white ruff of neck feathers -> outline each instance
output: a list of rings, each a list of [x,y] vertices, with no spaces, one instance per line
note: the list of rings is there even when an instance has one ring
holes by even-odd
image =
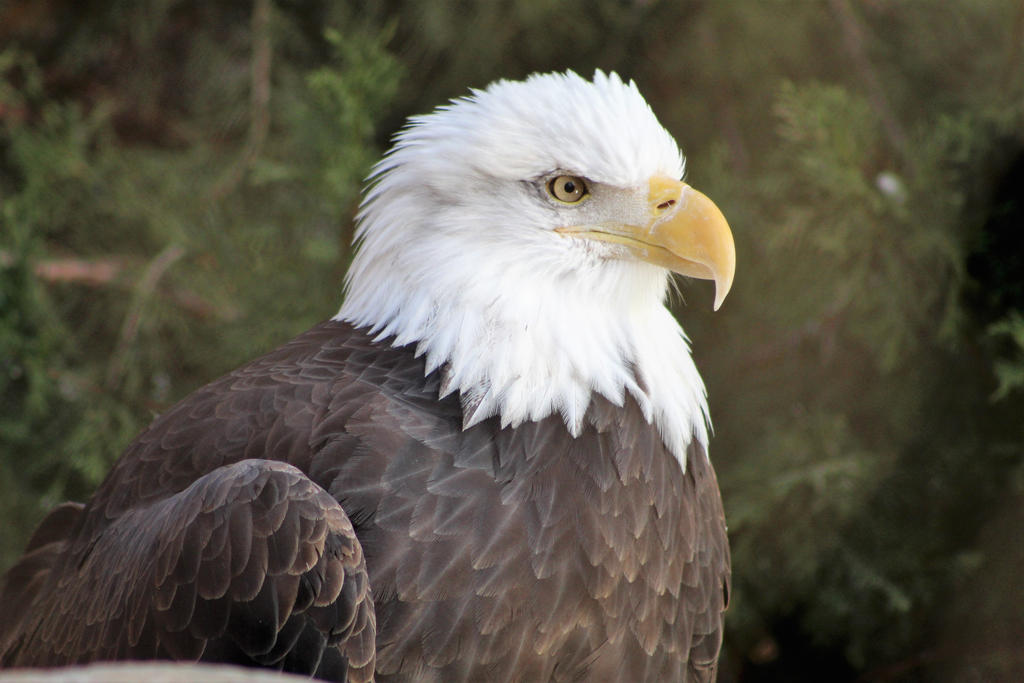
[[[416,354],[425,358],[427,373],[442,370],[441,397],[457,391],[464,409],[464,429],[494,415],[510,428],[559,412],[573,437],[581,433],[587,408],[595,391],[618,406],[631,394],[685,470],[687,445],[695,438],[707,447],[708,423],[705,391],[682,330],[665,306],[669,274],[664,269],[639,261],[608,257],[598,245],[556,234],[552,210],[528,180],[561,169],[618,187],[642,187],[657,172],[682,177],[682,159],[674,142],[658,123],[633,84],[598,72],[593,84],[571,73],[537,76],[520,83],[500,82],[411,122],[375,170],[357,220],[358,250],[347,275],[345,301],[336,318],[370,330],[378,341],[393,337],[392,346],[415,345]]]

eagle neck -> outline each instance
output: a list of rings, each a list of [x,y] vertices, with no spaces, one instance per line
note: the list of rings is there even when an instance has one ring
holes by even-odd
[[[389,340],[393,346],[414,345],[416,357],[424,357],[426,373],[441,372],[440,398],[457,391],[463,408],[465,430],[492,416],[499,416],[502,427],[513,427],[559,413],[571,435],[579,436],[594,393],[621,407],[630,394],[684,470],[688,447],[694,438],[707,446],[708,422],[704,385],[692,359],[685,335],[663,302],[666,273],[652,267],[638,279],[635,268],[603,273],[600,285],[563,278],[549,281],[514,263],[490,271],[492,279],[480,278],[471,283],[448,283],[444,278],[420,279],[415,287],[381,268],[370,277],[373,287],[360,286],[364,278],[350,279],[346,300],[336,318],[367,329],[377,342]]]

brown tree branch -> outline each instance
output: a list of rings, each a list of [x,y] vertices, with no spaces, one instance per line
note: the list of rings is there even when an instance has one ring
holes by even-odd
[[[93,286],[99,286],[107,284],[118,278],[126,267],[123,259],[113,258],[90,260],[75,258],[62,258],[42,261],[34,264],[32,270],[37,277],[45,281],[53,283],[77,283]],[[0,264],[6,265],[4,255],[0,253]]]
[[[1024,45],[1024,0],[1021,0],[1018,4],[1011,32],[1009,45],[1000,80],[1002,92],[1010,90],[1013,85],[1017,83],[1017,75],[1021,58],[1021,52]]]
[[[816,343],[823,364],[834,357],[838,338],[851,299],[847,296],[842,296],[826,308],[820,316],[785,334],[774,337],[769,336],[767,340],[753,347],[740,358],[740,366],[752,370],[773,364],[786,357],[796,353],[807,344]]]
[[[112,354],[106,378],[106,387],[113,388],[120,382],[124,373],[124,356],[127,349],[136,338],[145,304],[149,300],[159,281],[171,266],[185,254],[185,249],[178,245],[169,245],[152,260],[136,286],[135,296],[122,324],[117,346]]]
[[[751,155],[747,147],[746,142],[737,119],[734,93],[731,82],[712,89],[713,103],[721,125],[723,136],[729,148],[734,166],[740,173],[747,173],[750,168]],[[706,20],[699,24],[698,35],[702,46],[707,54],[714,54],[717,41],[711,22]]]
[[[240,156],[209,193],[209,200],[216,202],[234,190],[243,178],[246,172],[261,152],[269,131],[270,115],[272,44],[270,32],[271,0],[254,0],[251,22],[252,46],[252,55],[250,67],[250,119],[247,140]]]
[[[879,78],[867,54],[862,28],[848,0],[829,0],[829,4],[840,26],[844,47],[868,93],[868,100],[880,120],[889,144],[906,160],[907,136],[891,105]]]
[[[67,284],[101,288],[111,286],[119,288],[135,288],[131,274],[139,265],[136,260],[126,257],[112,256],[95,259],[69,257],[41,260],[32,264],[32,272],[37,278],[49,284]],[[187,313],[199,318],[218,317],[224,319],[234,318],[239,313],[233,308],[219,307],[189,289],[175,288],[163,294]],[[14,262],[14,256],[8,251],[0,250],[0,267],[10,267]]]

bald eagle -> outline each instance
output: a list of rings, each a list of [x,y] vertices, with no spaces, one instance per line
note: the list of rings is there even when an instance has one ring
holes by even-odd
[[[499,82],[410,121],[371,176],[357,220],[357,247],[340,313],[266,355],[199,389],[164,413],[130,444],[87,505],[64,503],[43,521],[0,591],[0,662],[4,666],[53,666],[102,660],[153,659],[238,663],[349,681],[702,681],[714,679],[729,585],[729,556],[720,493],[707,455],[708,423],[705,390],[682,330],[664,305],[671,272],[715,281],[717,309],[731,286],[735,265],[733,238],[721,213],[708,198],[683,183],[684,159],[633,83],[598,71],[591,82],[570,72]]]

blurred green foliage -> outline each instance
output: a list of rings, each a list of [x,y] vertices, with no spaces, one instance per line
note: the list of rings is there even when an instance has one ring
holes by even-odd
[[[734,553],[734,593],[721,681],[1008,681],[1024,679],[1024,585],[1019,580],[1024,493],[1024,2],[901,3],[890,0],[731,2],[645,0],[461,2],[281,0],[91,2],[10,0],[0,4],[0,402],[0,568],[10,564],[44,510],[63,499],[85,499],[128,440],[158,412],[201,384],[336,311],[360,183],[403,119],[499,77],[521,77],[534,70],[606,68],[633,77],[687,152],[689,180],[717,200],[734,228],[740,257],[736,285],[722,312],[710,315],[710,289],[681,282],[688,306],[678,308],[709,389],[716,430],[712,450],[724,494]]]

